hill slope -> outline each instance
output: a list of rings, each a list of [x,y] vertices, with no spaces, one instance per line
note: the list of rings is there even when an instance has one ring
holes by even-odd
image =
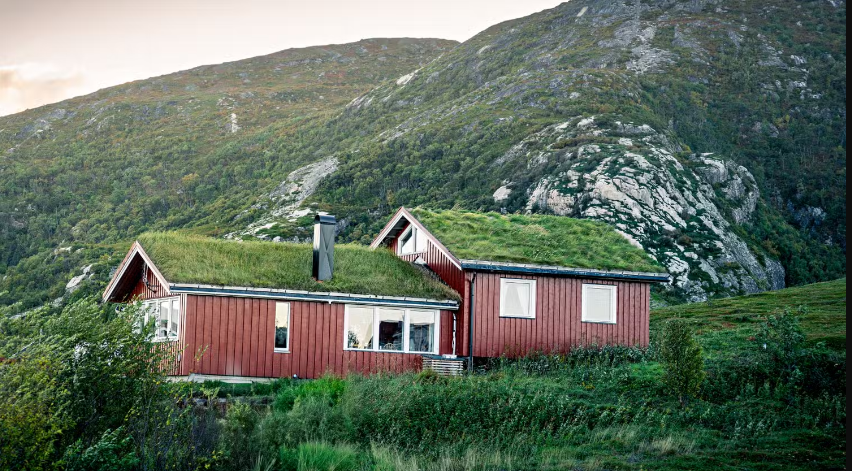
[[[714,356],[726,356],[746,346],[756,333],[756,327],[766,316],[782,314],[786,309],[798,314],[808,343],[825,342],[829,347],[846,351],[846,277],[837,280],[751,295],[657,309],[652,311],[651,321],[656,329],[663,320],[674,318],[688,319],[694,323],[708,353]]]
[[[337,213],[343,240],[369,241],[381,220],[399,205],[514,212],[527,211],[606,220],[645,249],[675,276],[673,299],[699,300],[836,278],[845,274],[845,3],[726,0],[687,2],[618,2],[583,0],[491,27],[460,45],[437,40],[370,40],[357,45],[308,48],[292,59],[264,58],[204,68],[116,88],[46,108],[0,119],[0,184],[0,252],[8,274],[24,276],[18,260],[39,252],[45,260],[61,240],[90,243],[128,238],[147,229],[186,227],[215,236],[306,239],[307,213],[318,208]],[[209,74],[228,78],[227,85],[215,85]],[[8,294],[0,303],[10,303],[20,296]]]
[[[65,283],[84,266],[99,260],[104,250],[91,244],[126,242],[145,230],[210,224],[212,230],[250,206],[258,188],[276,184],[274,167],[292,170],[301,164],[270,153],[269,144],[286,140],[298,129],[315,129],[354,98],[386,80],[393,79],[423,65],[458,43],[436,39],[368,39],[356,43],[294,49],[236,62],[207,66],[110,88],[85,96],[0,118],[0,305],[23,301],[26,308],[62,294]]]
[[[300,150],[323,148],[323,155],[335,155],[338,168],[307,201],[348,218],[348,237],[365,240],[376,231],[375,219],[402,204],[504,211],[536,211],[608,221],[647,250],[673,273],[678,293],[690,300],[702,300],[709,295],[747,293],[841,276],[845,271],[845,4],[729,1],[625,3],[587,0],[567,3],[553,9],[491,27],[426,66],[359,97],[325,127],[322,147],[308,136],[296,137]],[[291,238],[299,204],[277,193],[268,195],[269,213],[242,234]],[[296,171],[285,185],[295,185],[304,175]],[[290,146],[282,143],[281,152],[288,155]]]

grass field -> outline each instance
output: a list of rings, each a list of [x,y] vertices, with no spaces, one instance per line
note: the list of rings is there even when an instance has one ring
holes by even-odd
[[[729,355],[747,347],[757,330],[758,324],[768,315],[778,314],[788,308],[799,315],[808,345],[824,342],[829,347],[846,351],[846,277],[837,280],[750,295],[675,306],[654,310],[651,315],[652,331],[664,320],[672,318],[687,319],[694,323],[699,337],[709,355]]]

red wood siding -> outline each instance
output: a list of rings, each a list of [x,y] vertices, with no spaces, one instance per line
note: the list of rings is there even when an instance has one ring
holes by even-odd
[[[613,344],[643,346],[648,346],[649,306],[649,287],[647,283],[593,280],[576,278],[477,273],[475,282],[474,357],[518,356],[527,354],[532,351],[553,352],[563,352],[575,346]],[[536,296],[536,319],[500,318],[500,278],[537,279]],[[584,283],[617,285],[616,324],[607,324],[582,322],[582,287]]]
[[[302,378],[317,378],[326,373],[341,375],[352,373],[402,372],[421,369],[422,357],[417,354],[362,352],[343,350],[344,304],[290,301],[290,353],[274,352],[274,321],[276,300],[188,295],[186,301],[186,318],[183,338],[186,344],[186,361],[182,364],[181,375],[196,373],[203,374],[265,377],[288,377],[295,374]],[[449,320],[451,330],[452,317],[449,311],[441,311],[441,344],[444,344],[445,323]],[[196,353],[202,353],[199,362]]]
[[[149,272],[148,273],[148,284],[150,288],[143,283],[140,270],[136,276],[138,281],[135,284],[127,299],[138,299],[145,300],[163,297],[167,296],[167,292],[166,287],[162,286],[156,276]]]
[[[465,273],[452,262],[432,241],[427,239],[427,243],[425,252],[400,256],[404,260],[412,262],[419,257],[425,262],[428,267],[438,275],[441,280],[461,295],[466,291]],[[466,296],[462,298],[457,315],[456,355],[467,356],[467,348],[468,336],[466,328],[468,317],[460,315],[465,311]],[[441,319],[441,343],[439,347],[439,354],[452,354],[452,321],[453,317],[451,312],[446,312]],[[398,238],[397,236],[390,241],[389,248],[396,254]],[[400,233],[404,233],[408,226],[404,227]]]

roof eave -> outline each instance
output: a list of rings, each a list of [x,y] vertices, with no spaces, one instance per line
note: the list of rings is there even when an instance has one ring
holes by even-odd
[[[475,260],[461,260],[462,268],[466,270],[537,275],[569,276],[576,277],[623,280],[651,282],[658,282],[667,283],[671,281],[671,276],[667,273],[603,270],[555,266]]]
[[[459,301],[411,297],[384,296],[378,295],[331,292],[314,292],[299,290],[227,286],[181,283],[174,283],[169,286],[171,292],[177,294],[187,294],[238,297],[260,298],[299,301],[375,305],[389,305],[403,307],[425,307],[448,310],[457,310],[459,306]]]

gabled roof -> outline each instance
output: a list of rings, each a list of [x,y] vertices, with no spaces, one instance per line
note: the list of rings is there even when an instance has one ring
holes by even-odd
[[[609,225],[598,221],[547,215],[530,215],[487,213],[451,210],[406,209],[400,208],[373,243],[374,248],[385,244],[410,222],[425,230],[430,240],[438,242],[440,248],[461,268],[478,270],[644,279],[651,281],[667,281],[668,277],[663,268]]]
[[[319,283],[311,277],[312,247],[308,244],[280,243],[253,241],[231,241],[173,232],[143,233],[130,251],[142,252],[163,278],[162,282],[173,293],[188,293],[318,300],[333,302],[345,302],[354,298],[380,300],[396,305],[400,300],[449,302],[454,305],[459,298],[456,292],[422,269],[400,259],[387,250],[372,250],[367,247],[351,244],[335,245],[335,259],[333,279]],[[121,267],[105,293],[105,299],[119,277]]]

